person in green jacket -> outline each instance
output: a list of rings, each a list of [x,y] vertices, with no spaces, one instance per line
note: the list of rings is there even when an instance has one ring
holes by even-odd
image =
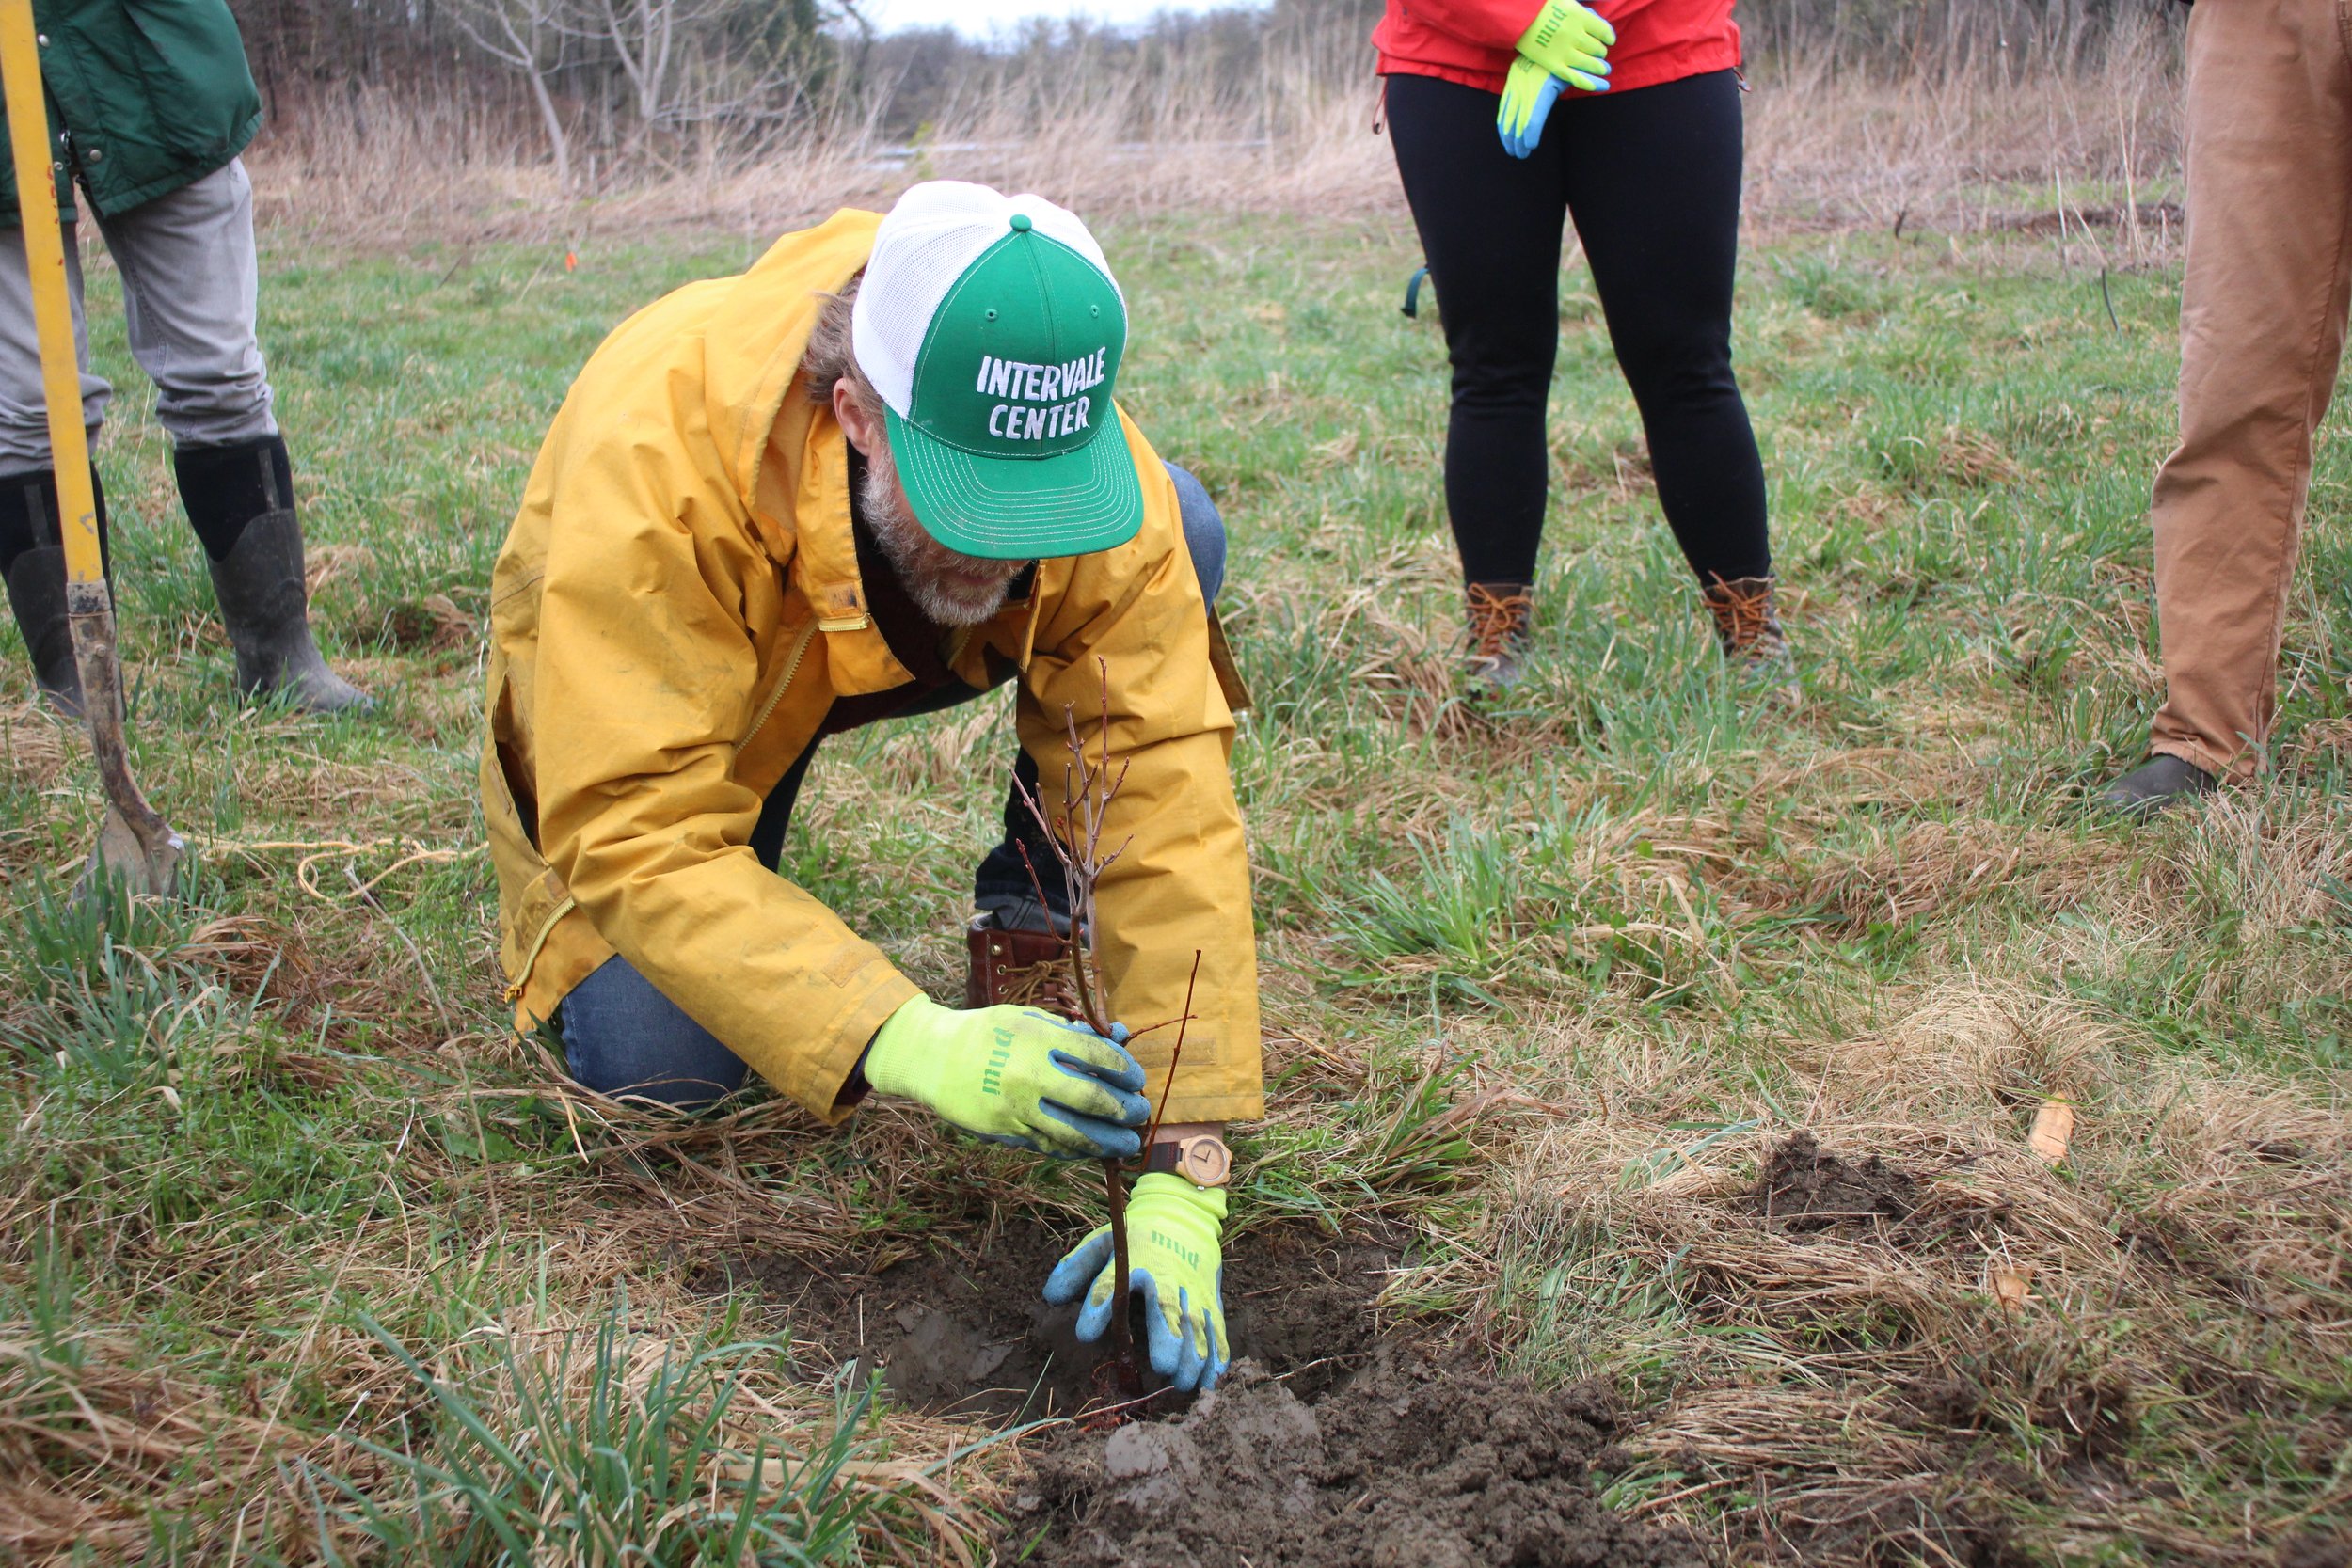
[[[238,156],[261,125],[262,104],[227,0],[37,0],[35,17],[52,143],[56,199],[63,218],[86,422],[94,439],[112,388],[89,370],[75,228],[77,184],[121,277],[130,350],[157,386],[157,418],[173,438],[175,473],[187,515],[203,546],[242,691],[321,713],[373,705],[324,664],[309,627],[303,556],[289,461],[257,337],[258,273],[249,182]],[[65,609],[65,566],[14,168],[0,162],[0,573],[41,689],[61,708],[78,714],[82,701]],[[102,490],[97,502],[103,545],[106,519]]]

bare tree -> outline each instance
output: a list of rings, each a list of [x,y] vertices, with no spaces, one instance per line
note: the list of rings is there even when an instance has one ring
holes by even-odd
[[[566,24],[593,50],[610,55],[629,86],[641,136],[688,124],[743,118],[791,85],[787,74],[730,51],[728,35],[764,9],[741,0],[574,0],[573,21]]]
[[[476,47],[526,76],[548,138],[559,188],[567,190],[571,184],[569,141],[548,83],[548,76],[561,66],[566,39],[575,31],[566,17],[572,0],[467,0],[451,9],[455,25]]]
[[[581,11],[586,32],[611,46],[632,90],[641,125],[649,129],[662,122],[669,106],[674,70],[680,58],[679,35],[682,28],[691,36],[698,24],[723,8],[724,0],[582,0]]]

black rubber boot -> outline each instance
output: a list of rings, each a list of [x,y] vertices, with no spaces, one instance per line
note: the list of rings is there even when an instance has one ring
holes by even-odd
[[[290,461],[282,436],[227,446],[182,448],[173,460],[184,506],[204,546],[220,611],[234,650],[239,690],[248,696],[281,698],[296,708],[318,714],[373,707],[372,699],[328,669],[316,647],[308,623],[302,540],[293,497]]]
[[[5,576],[8,598],[31,656],[37,683],[53,705],[70,717],[81,717],[83,695],[72,639],[66,601],[66,563],[59,521],[59,504],[53,469],[0,476],[0,570]],[[107,534],[104,497],[94,468],[90,475],[103,558]]]
[[[2095,797],[2095,804],[2110,813],[2136,818],[2153,816],[2181,801],[2214,793],[2219,785],[2213,775],[2180,757],[2160,753],[2114,781]]]

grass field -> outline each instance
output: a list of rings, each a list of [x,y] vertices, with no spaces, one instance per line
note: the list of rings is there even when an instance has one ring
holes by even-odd
[[[1401,224],[1168,218],[1104,226],[1137,328],[1123,394],[1155,445],[1206,481],[1232,530],[1227,612],[1258,702],[1234,760],[1257,863],[1273,1114],[1241,1139],[1240,1224],[1355,1229],[1377,1215],[1417,1236],[1383,1298],[1398,1329],[1453,1337],[1537,1380],[1607,1379],[1632,1413],[1608,1498],[1747,1561],[2338,1561],[2352,1520],[2352,463],[2330,422],[2289,628],[2285,714],[2265,785],[2139,829],[2088,818],[2083,789],[2136,760],[2156,692],[2144,496],[2170,430],[2177,272],[2068,268],[2047,239],[1814,236],[1763,244],[1743,269],[1739,358],[1765,451],[1804,701],[1744,705],[1727,684],[1655,499],[1588,276],[1572,266],[1553,410],[1554,508],[1538,613],[1539,673],[1511,714],[1474,718],[1453,696],[1458,587],[1441,509],[1442,341],[1395,308],[1415,251]],[[569,1094],[539,1047],[507,1039],[473,776],[487,574],[542,428],[602,333],[665,288],[742,266],[754,246],[672,231],[589,245],[356,254],[264,248],[263,327],[312,541],[315,613],[332,658],[384,699],[379,719],[310,723],[230,701],[230,659],[123,333],[113,276],[92,280],[95,352],[122,392],[103,446],[142,776],[203,857],[193,905],[75,912],[65,900],[98,808],[75,734],[37,713],[12,626],[0,651],[0,1560],[307,1560],[620,1561],[596,1530],[659,1544],[651,1561],[723,1560],[731,1516],[818,1560],[984,1560],[1021,1464],[1017,1444],[871,1400],[849,1373],[797,1354],[771,1303],[692,1288],[705,1266],[762,1247],[873,1261],[1027,1211],[1080,1224],[1089,1190],[1010,1155],[974,1156],[884,1111],[831,1134],[764,1097],[707,1121],[672,1125]],[[995,704],[836,739],[816,765],[789,868],[942,996],[960,987],[963,895],[1000,800],[1007,709]],[[1753,1201],[1802,1132],[1897,1196],[1877,1223],[1776,1224]],[[2052,1096],[2081,1117],[2055,1169],[2027,1150],[2027,1124]]]

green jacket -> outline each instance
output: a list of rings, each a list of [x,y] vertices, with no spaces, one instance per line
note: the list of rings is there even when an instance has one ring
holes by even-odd
[[[60,212],[72,212],[72,183],[77,180],[100,214],[112,215],[184,186],[230,163],[249,142],[261,124],[261,101],[228,0],[35,0]],[[18,221],[13,159],[0,158],[0,225]]]

